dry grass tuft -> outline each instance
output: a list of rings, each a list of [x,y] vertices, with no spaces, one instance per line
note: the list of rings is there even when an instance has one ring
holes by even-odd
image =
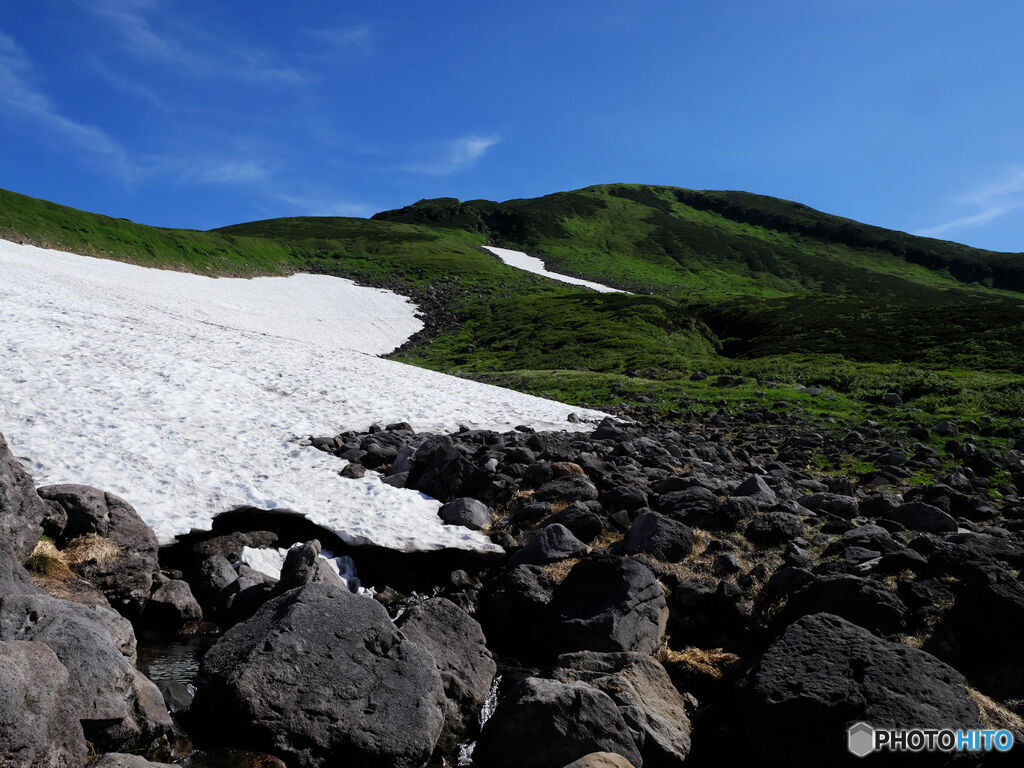
[[[580,560],[580,558],[571,558],[554,562],[543,566],[543,572],[553,580],[556,584],[560,584],[565,579],[569,572]]]
[[[656,657],[667,669],[690,676],[696,676],[715,679],[722,679],[731,667],[739,663],[742,659],[736,654],[727,652],[720,648],[712,649],[703,649],[695,647],[689,647],[681,651],[672,650],[667,645],[663,645],[658,651]]]
[[[968,693],[978,706],[981,713],[980,719],[983,728],[996,730],[1007,729],[1014,733],[1015,738],[1024,738],[1024,719],[1000,704],[974,689],[968,688]]]
[[[551,465],[554,472],[554,477],[563,477],[575,475],[580,476],[585,476],[585,472],[578,464],[570,462],[555,462]]]
[[[71,541],[62,553],[65,562],[72,568],[86,564],[95,564],[102,567],[111,564],[118,554],[119,548],[115,541],[93,534],[86,534]]]
[[[75,580],[75,576],[69,567],[62,554],[50,540],[42,539],[37,544],[32,553],[25,563],[25,568],[33,575],[58,581]]]

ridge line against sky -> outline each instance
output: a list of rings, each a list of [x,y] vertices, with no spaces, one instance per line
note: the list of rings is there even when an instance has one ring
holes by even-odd
[[[350,2],[342,8],[313,0],[200,3],[195,0],[37,0],[31,5],[0,2],[0,187],[81,208],[157,225],[203,228],[290,214],[365,216],[427,197],[511,199],[612,182],[655,183],[695,188],[738,189],[795,200],[843,217],[996,250],[1024,251],[1024,106],[1014,94],[1024,72],[1015,32],[1024,26],[1024,8],[983,6],[959,0],[836,0],[826,5],[793,0],[771,7],[745,0],[710,8],[694,2],[567,2],[556,5],[524,0],[512,12],[459,0],[431,6]]]

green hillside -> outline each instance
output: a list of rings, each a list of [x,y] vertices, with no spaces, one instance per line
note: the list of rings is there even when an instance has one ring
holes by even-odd
[[[395,355],[407,362],[593,405],[648,402],[664,412],[771,402],[784,399],[823,414],[861,413],[888,391],[900,392],[921,421],[952,415],[1014,417],[1024,411],[1024,255],[995,253],[864,225],[784,201],[740,192],[703,192],[667,187],[607,185],[529,200],[489,201],[428,200],[367,219],[325,217],[272,219],[203,232],[152,228],[0,191],[0,237],[147,265],[217,275],[283,274],[308,270],[393,288],[414,298],[429,315],[428,331]],[[488,243],[521,249],[543,258],[551,269],[615,285],[634,294],[599,294],[507,267],[480,247]],[[803,395],[796,384],[830,388],[820,396]],[[740,385],[717,385],[718,374],[743,377]]]

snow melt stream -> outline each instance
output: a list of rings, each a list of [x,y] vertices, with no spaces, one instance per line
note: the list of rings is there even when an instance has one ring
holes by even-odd
[[[524,423],[543,430],[587,428],[566,422],[570,406],[373,357],[392,350],[421,327],[413,305],[399,295],[327,276],[297,275],[288,278],[218,279],[141,267],[0,241],[0,430],[39,484],[84,483],[115,493],[130,502],[164,542],[193,528],[205,529],[214,515],[241,505],[298,511],[353,543],[373,543],[398,549],[495,549],[486,537],[463,527],[443,525],[437,516],[438,502],[419,493],[384,485],[374,472],[359,480],[338,477],[344,462],[294,440],[405,420],[419,430],[452,431],[460,425],[505,430]],[[575,409],[584,418],[599,419],[603,414]]]

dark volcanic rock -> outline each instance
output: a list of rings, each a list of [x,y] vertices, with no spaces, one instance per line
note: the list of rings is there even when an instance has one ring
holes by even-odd
[[[417,449],[411,460],[411,467],[405,483],[406,488],[418,490],[436,499],[445,502],[461,496],[475,496],[489,481],[488,475],[462,456],[447,438],[430,437]]]
[[[605,751],[622,755],[638,767],[642,761],[632,734],[613,699],[603,692],[583,682],[564,683],[553,680],[531,677],[521,681],[500,701],[494,714],[485,725],[474,752],[474,765],[480,768],[548,768],[565,765],[592,752]]]
[[[521,565],[512,568],[485,587],[481,595],[479,613],[481,621],[492,646],[502,652],[522,659],[542,657],[550,654],[552,647],[551,627],[552,621],[550,606],[556,584],[540,566]]]
[[[551,605],[555,613],[557,642],[563,651],[587,650],[612,652],[631,651],[650,654],[657,649],[663,636],[668,616],[668,610],[663,588],[649,569],[637,561],[605,555],[595,555],[578,562],[555,591]]]
[[[229,630],[205,655],[201,670],[209,685],[198,693],[193,710],[208,713],[217,730],[253,748],[277,752],[300,768],[312,768],[328,762],[357,766],[412,768],[425,764],[444,727],[445,694],[434,658],[422,646],[405,638],[379,603],[330,585],[312,583],[268,601],[253,617]]]
[[[939,508],[923,502],[911,502],[899,506],[886,513],[885,517],[900,523],[908,528],[915,530],[933,532],[956,532],[957,524],[954,518]]]
[[[176,768],[178,767],[167,763],[151,762],[137,755],[118,753],[109,753],[100,757],[94,762],[90,763],[89,768]]]
[[[783,623],[790,623],[801,616],[825,612],[835,614],[877,634],[894,634],[904,629],[908,609],[896,594],[875,581],[850,575],[818,577],[797,591],[790,597],[780,618]]]
[[[746,693],[748,708],[744,732],[753,757],[768,764],[807,765],[859,765],[858,759],[846,750],[846,727],[860,721],[876,726],[942,728],[980,728],[979,709],[967,693],[965,680],[959,672],[923,651],[877,638],[868,631],[834,615],[823,613],[798,619],[768,648],[749,677]],[[806,738],[792,738],[796,734],[805,734]]]
[[[598,490],[590,480],[582,475],[570,475],[549,481],[538,488],[533,497],[539,501],[586,501],[597,500],[599,495]]]
[[[79,768],[85,764],[88,751],[81,725],[67,695],[68,672],[46,644],[35,642],[0,642],[0,765],[12,768]]]
[[[312,541],[296,544],[289,549],[282,567],[278,584],[274,587],[273,594],[282,594],[288,590],[312,583],[325,583],[344,589],[346,585],[338,574],[330,567],[325,559],[320,557],[321,545],[317,539]]]
[[[157,539],[153,532],[126,501],[112,494],[85,485],[56,485],[39,488],[39,495],[60,505],[67,514],[67,524],[56,540],[59,548],[63,548],[78,537],[93,534],[116,544],[116,554],[109,558],[103,557],[86,560],[75,566],[76,573],[100,589],[114,608],[132,617],[138,614],[150,593],[153,576],[159,569]]]
[[[510,562],[514,565],[526,564],[541,565],[561,560],[580,556],[586,553],[589,548],[585,544],[575,537],[569,529],[560,524],[555,523],[545,527],[542,531],[533,537],[524,547],[514,554]]]
[[[32,479],[11,452],[4,437],[0,433],[0,540],[7,541],[21,563],[30,556],[42,533],[42,522],[48,515],[47,507],[36,492]]]
[[[442,751],[452,752],[463,735],[474,732],[480,711],[486,699],[496,672],[496,665],[487,646],[480,624],[452,602],[443,598],[435,598],[415,605],[402,614],[396,623],[407,638],[419,644],[433,656],[441,676],[447,701],[445,712],[445,727],[438,745]]]
[[[173,726],[158,689],[134,667],[134,635],[127,621],[106,607],[81,605],[39,594],[6,597],[0,600],[0,641],[28,640],[43,643],[50,647],[68,672],[68,701],[84,728],[86,737],[102,751],[128,750],[144,752],[164,747]]]
[[[187,622],[201,620],[203,616],[202,609],[193,595],[187,582],[175,579],[167,581],[156,588],[145,606],[142,617],[143,622],[148,626],[172,631],[177,629]]]
[[[654,512],[647,511],[637,516],[625,537],[623,544],[625,552],[632,554],[646,553],[659,560],[678,562],[690,554],[693,547],[693,532],[687,525]]]
[[[755,516],[744,530],[744,535],[751,541],[757,544],[768,545],[776,545],[791,541],[803,534],[803,524],[799,517],[791,513],[780,510],[771,510],[771,511]]]
[[[645,766],[674,766],[682,764],[690,750],[690,723],[683,698],[673,685],[665,669],[651,657],[633,653],[603,653],[582,652],[559,657],[555,677],[563,682],[583,681],[607,694],[614,700],[627,726],[636,734],[635,743]]]
[[[490,507],[475,499],[462,497],[455,499],[442,506],[438,514],[445,523],[464,526],[476,530],[487,528],[492,523],[493,511]]]

